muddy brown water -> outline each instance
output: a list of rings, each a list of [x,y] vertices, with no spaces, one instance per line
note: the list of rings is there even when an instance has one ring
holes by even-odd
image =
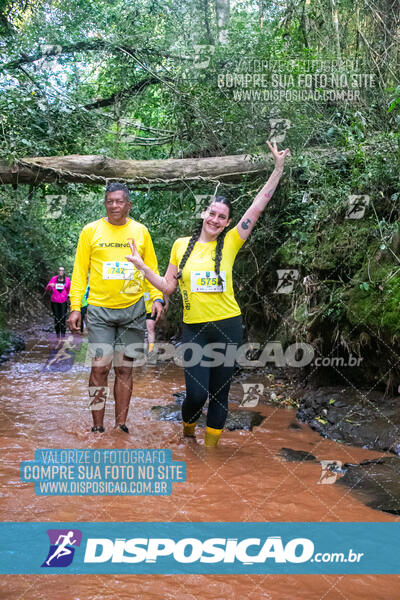
[[[173,392],[184,390],[183,370],[172,363],[142,367],[134,371],[134,389],[128,421],[130,435],[113,430],[113,399],[108,401],[105,420],[106,433],[97,436],[90,432],[91,423],[87,395],[88,367],[77,361],[66,371],[44,370],[54,338],[48,334],[46,338],[30,340],[26,350],[0,366],[1,409],[0,442],[2,453],[0,509],[3,521],[61,522],[66,521],[172,521],[181,522],[196,521],[285,522],[289,521],[344,522],[397,522],[399,517],[368,508],[340,486],[319,484],[322,469],[319,463],[289,463],[277,454],[282,447],[308,451],[319,459],[354,463],[384,455],[378,452],[342,445],[322,438],[303,423],[300,429],[288,428],[295,420],[295,410],[261,404],[256,409],[265,416],[263,423],[251,431],[224,432],[219,447],[211,452],[203,447],[203,430],[199,431],[197,441],[183,440],[180,424],[151,419],[151,406],[171,403]],[[400,599],[400,580],[398,576],[308,575],[94,575],[3,575],[0,584],[0,598],[49,600],[168,599],[190,600],[263,599],[277,600]],[[36,448],[166,448],[172,450],[174,460],[187,461],[187,482],[173,484],[172,496],[102,497],[39,497],[34,494],[33,484],[21,483],[19,476],[20,461],[32,460]],[[241,383],[232,384],[232,407],[237,408],[243,393]]]

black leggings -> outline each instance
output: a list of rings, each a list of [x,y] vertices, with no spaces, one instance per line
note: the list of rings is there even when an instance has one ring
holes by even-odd
[[[228,396],[233,373],[236,350],[242,339],[242,319],[240,315],[232,318],[212,322],[183,325],[183,344],[198,344],[193,350],[187,348],[183,348],[183,359],[186,387],[186,397],[182,406],[182,417],[184,422],[191,423],[197,421],[202,412],[202,408],[209,397],[209,405],[207,417],[207,426],[217,429],[222,429],[226,420],[228,409]],[[212,357],[208,356],[210,348],[200,357],[205,346],[214,343],[218,344]],[[219,364],[212,365],[216,356],[220,357]]]
[[[51,306],[54,318],[55,328],[56,334],[65,334],[66,332],[67,303],[68,302],[61,303],[51,302]]]

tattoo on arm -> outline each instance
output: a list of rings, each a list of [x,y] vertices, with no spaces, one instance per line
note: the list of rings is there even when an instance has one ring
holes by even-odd
[[[272,196],[274,192],[274,190],[270,190],[265,194],[264,199],[269,200]]]
[[[249,229],[249,224],[251,224],[251,219],[247,218],[246,220],[242,222],[241,227],[245,230]]]

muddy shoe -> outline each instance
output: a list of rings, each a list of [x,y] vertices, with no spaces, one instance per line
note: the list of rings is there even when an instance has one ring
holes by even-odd
[[[195,429],[197,422],[193,423],[187,423],[183,422],[183,433],[184,437],[193,438],[195,438]]]
[[[119,425],[119,428],[124,432],[128,434],[129,434],[129,430],[125,424],[121,424],[123,425]]]
[[[105,430],[103,426],[94,426],[91,428],[91,432],[96,432],[94,433],[98,432],[103,433]]]

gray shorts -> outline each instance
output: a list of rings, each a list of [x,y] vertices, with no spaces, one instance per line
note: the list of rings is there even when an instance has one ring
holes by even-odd
[[[106,356],[113,356],[114,353],[119,353],[131,358],[141,358],[143,351],[146,326],[146,310],[143,297],[138,302],[126,308],[116,309],[106,308],[88,305],[87,316],[88,340],[91,357],[99,359]]]

